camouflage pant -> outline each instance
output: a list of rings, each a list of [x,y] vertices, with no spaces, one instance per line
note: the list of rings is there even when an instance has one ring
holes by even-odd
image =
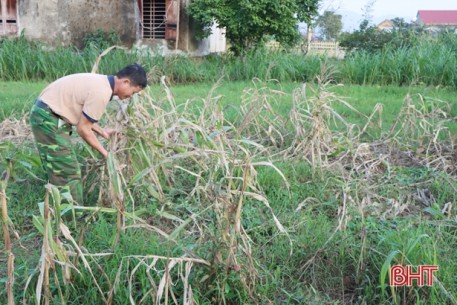
[[[64,198],[66,193],[70,193],[74,201],[83,206],[83,195],[81,177],[81,170],[72,144],[70,138],[70,133],[73,127],[67,123],[61,125],[62,121],[48,109],[43,109],[34,104],[30,114],[30,123],[40,157],[49,182],[59,188]]]

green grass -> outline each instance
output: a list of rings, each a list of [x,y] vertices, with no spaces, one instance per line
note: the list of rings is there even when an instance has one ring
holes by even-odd
[[[260,166],[244,179],[256,179],[260,193],[266,197],[279,222],[287,228],[288,236],[279,232],[270,210],[261,202],[252,198],[245,199],[240,222],[250,239],[251,253],[235,252],[240,265],[245,267],[245,257],[253,255],[257,281],[250,288],[257,295],[253,298],[245,286],[250,270],[228,271],[221,257],[216,257],[214,269],[198,264],[193,265],[191,280],[196,304],[213,304],[222,294],[228,304],[453,304],[447,293],[454,294],[457,289],[454,275],[457,271],[455,248],[457,241],[454,218],[441,213],[446,204],[457,202],[455,191],[455,174],[419,165],[409,165],[389,159],[368,158],[358,163],[354,150],[348,150],[358,168],[346,168],[346,177],[335,174],[338,170],[325,169],[320,177],[305,158],[271,157],[290,185],[288,190],[282,177],[272,167]],[[177,234],[177,243],[168,242],[152,231],[131,227],[122,232],[117,246],[113,247],[116,225],[116,216],[101,213],[89,224],[84,236],[84,247],[91,253],[110,253],[90,266],[104,291],[108,291],[119,273],[120,278],[114,298],[114,304],[129,303],[129,279],[133,284],[133,298],[137,303],[151,288],[148,273],[157,281],[155,270],[164,270],[164,260],[152,265],[152,260],[143,260],[152,266],[135,269],[140,260],[132,255],[157,255],[176,257],[191,253],[207,259],[227,244],[217,236],[204,242],[198,239],[204,235],[217,233],[222,222],[215,210],[202,211],[215,202],[213,197],[225,191],[221,171],[202,170],[200,178],[205,181],[215,177],[209,185],[201,184],[201,188],[208,187],[208,198],[201,195],[188,196],[198,179],[183,170],[166,181],[165,173],[174,169],[167,164],[159,176],[165,191],[165,202],[161,203],[142,187],[154,185],[144,176],[145,184],[135,184],[130,190],[145,213],[140,216],[150,225],[171,233],[182,223],[174,217],[190,220],[191,232]],[[20,238],[14,239],[16,304],[20,302],[28,277],[33,276],[25,296],[32,304],[38,272],[35,268],[38,263],[42,240],[32,222],[32,216],[39,214],[37,205],[44,197],[43,180],[44,174],[37,161],[37,154],[29,141],[18,146],[0,146],[0,173],[4,172],[6,162],[14,159],[14,174],[7,187],[8,213]],[[431,100],[443,100],[453,104],[449,116],[455,116],[455,91],[431,87],[356,86],[332,86],[331,91],[368,116],[378,102],[383,105],[384,128],[388,129],[398,114],[408,93],[416,100],[419,94]],[[442,287],[402,287],[392,292],[383,279],[386,262],[417,265],[422,264],[436,264],[440,266],[438,277]],[[7,83],[0,83],[1,92],[9,102],[4,104],[5,113],[17,117],[28,108],[46,83]],[[72,284],[64,287],[64,298],[75,303],[100,304],[100,295],[88,271],[80,265],[81,275],[75,275]],[[223,81],[212,96],[219,96],[227,119],[237,121],[244,90],[254,86],[252,82],[235,82]],[[202,104],[213,84],[172,85],[171,90],[178,104],[183,105],[189,100]],[[258,83],[283,92],[272,104],[280,115],[287,117],[292,104],[292,93],[301,83]],[[345,119],[360,126],[365,123],[362,118],[335,101],[332,105]],[[154,102],[163,106],[165,93],[154,83],[149,89]],[[197,171],[199,158],[172,163],[190,171]],[[0,252],[0,283],[4,284],[6,272],[5,256]],[[100,181],[101,172],[95,172],[85,183],[86,190]],[[136,159],[123,164],[139,170],[149,167]],[[153,144],[143,152],[162,160]],[[182,286],[175,277],[174,291],[179,298]],[[60,303],[55,286],[52,282],[53,303]],[[82,158],[88,157],[87,152],[78,145],[78,155]],[[148,129],[148,136],[153,137],[162,127]],[[6,303],[6,292],[0,289],[0,303]],[[97,198],[98,188],[91,191],[90,198]],[[417,197],[420,191],[428,194],[426,199]],[[153,298],[148,297],[144,303],[154,303]],[[244,151],[252,148],[248,145],[242,145]],[[234,176],[241,174],[230,167]],[[137,127],[132,120],[131,129]],[[0,250],[5,247],[1,239]]]
[[[414,86],[406,87],[373,85],[371,86],[362,86],[347,85],[335,88],[335,92],[342,97],[352,106],[366,115],[371,115],[377,103],[382,105],[383,130],[391,127],[398,115],[400,110],[405,104],[405,99],[408,93],[415,101],[422,99],[429,101],[443,101],[449,103],[451,107],[449,114],[451,118],[457,116],[457,106],[455,94],[455,90],[437,87]],[[350,122],[360,125],[365,122],[352,111],[344,107],[337,107],[340,113]],[[446,125],[453,133],[457,132],[457,124],[451,123]]]
[[[41,91],[45,86],[45,83],[41,82],[0,82],[0,100],[2,101],[2,105],[0,109],[0,121],[2,121],[6,118],[12,116],[16,117],[20,117],[22,113],[28,112],[32,105],[34,101]]]
[[[377,104],[381,104],[383,108],[383,122],[385,128],[389,128],[397,116],[399,111],[404,104],[405,97],[408,93],[417,100],[421,96],[426,99],[446,101],[452,106],[450,116],[457,116],[457,107],[455,91],[451,89],[437,87],[415,86],[405,87],[372,85],[372,86],[351,85],[333,86],[332,91],[342,98],[359,111],[366,115],[370,115]],[[213,96],[220,96],[219,100],[222,107],[226,108],[228,118],[233,120],[237,117],[244,90],[252,87],[254,83],[261,87],[266,86],[271,89],[280,91],[284,93],[274,97],[277,101],[277,112],[285,117],[289,114],[292,103],[292,95],[294,90],[301,87],[302,83],[291,82],[279,83],[275,81],[268,82],[232,82],[222,80],[221,84],[215,89]],[[48,83],[42,82],[0,82],[0,97],[2,104],[0,111],[0,121],[11,115],[17,118],[23,113],[28,111],[36,98]],[[190,100],[198,103],[203,101],[214,84],[206,83],[199,83],[190,85],[175,84],[170,87],[178,105]],[[351,123],[356,124],[364,124],[364,119],[340,103],[334,103],[333,107]],[[159,85],[154,82],[147,90],[155,97],[160,97],[164,95]],[[457,131],[457,125],[450,124],[451,131]]]

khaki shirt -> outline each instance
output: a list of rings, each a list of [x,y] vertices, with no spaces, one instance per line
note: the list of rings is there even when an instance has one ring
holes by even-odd
[[[93,122],[97,122],[105,111],[106,107],[112,96],[113,92],[107,75],[87,73],[79,73],[65,76],[48,85],[42,92],[39,97],[46,104],[57,114],[70,124],[77,125],[83,113]]]

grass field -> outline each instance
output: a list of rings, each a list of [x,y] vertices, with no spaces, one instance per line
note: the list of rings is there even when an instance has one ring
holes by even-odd
[[[457,170],[455,164],[455,91],[431,87],[355,86],[335,86],[323,83],[306,86],[297,83],[253,82],[223,82],[212,91],[214,84],[172,85],[168,87],[153,84],[142,98],[134,98],[124,115],[119,117],[114,103],[103,123],[117,126],[121,132],[116,139],[105,144],[113,153],[105,163],[75,139],[85,175],[86,198],[91,206],[103,206],[103,211],[88,207],[76,224],[63,219],[70,229],[61,226],[59,211],[68,207],[55,196],[49,203],[44,199],[55,191],[51,185],[44,189],[44,175],[26,127],[15,119],[28,110],[45,83],[0,83],[3,115],[0,119],[3,133],[14,125],[17,134],[0,139],[0,169],[4,194],[2,212],[7,212],[9,219],[3,218],[4,237],[0,244],[0,282],[6,284],[10,253],[14,254],[14,302],[36,303],[38,296],[55,304],[191,304],[190,299],[196,304],[456,304],[455,206]],[[439,265],[433,286],[389,287],[388,268],[393,265]],[[7,304],[7,290],[0,290],[0,303]],[[11,247],[7,247],[6,236],[11,236]]]
[[[443,88],[416,86],[407,87],[389,86],[379,86],[342,85],[333,87],[332,91],[363,113],[369,115],[378,103],[382,104],[384,108],[383,118],[388,126],[393,122],[403,104],[407,94],[415,96],[420,95],[425,98],[449,102],[453,106],[450,114],[455,117],[457,113],[455,90]],[[0,97],[2,104],[0,111],[0,121],[9,116],[19,117],[21,113],[28,112],[35,99],[47,84],[43,82],[0,82]],[[255,82],[227,82],[222,80],[221,84],[215,89],[214,95],[220,95],[222,106],[234,106],[234,111],[239,108],[244,89],[252,87]],[[171,85],[172,92],[178,104],[191,100],[200,101],[204,100],[214,85],[201,83],[189,85]],[[271,88],[283,92],[278,97],[278,113],[287,116],[290,110],[293,90],[301,87],[301,83],[278,83],[273,81],[269,83],[261,83],[262,86],[267,85]],[[336,105],[336,109],[340,112],[349,120],[354,119],[354,123],[360,123],[354,113],[342,105]],[[163,96],[159,84],[152,84],[148,89],[152,97]],[[237,113],[231,113],[228,107],[229,117],[233,117]]]

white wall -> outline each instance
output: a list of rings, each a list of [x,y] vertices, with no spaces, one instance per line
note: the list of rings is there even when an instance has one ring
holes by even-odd
[[[202,55],[206,55],[212,53],[216,53],[225,52],[227,48],[226,38],[225,33],[225,28],[222,29],[217,27],[217,23],[215,21],[211,28],[212,34],[208,37],[204,39],[199,43],[198,52]]]

